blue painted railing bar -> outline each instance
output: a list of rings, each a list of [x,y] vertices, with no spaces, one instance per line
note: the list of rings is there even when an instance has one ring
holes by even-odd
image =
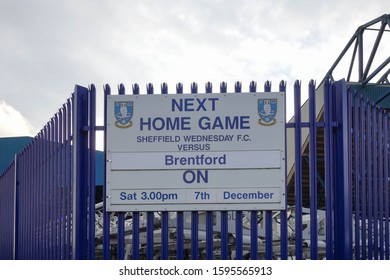
[[[236,211],[236,215],[235,232],[235,239],[236,247],[235,245],[236,253],[236,259],[238,260],[242,260],[243,256],[243,227],[242,222],[243,212],[241,211]]]
[[[147,212],[147,224],[146,231],[147,229],[146,244],[146,259],[151,260],[155,259],[154,258],[154,212]],[[150,91],[150,86],[149,89]]]
[[[196,260],[198,259],[198,251],[199,246],[198,245],[199,240],[198,236],[199,236],[198,226],[199,222],[199,218],[198,211],[191,211],[191,259]],[[197,92],[193,92],[191,93],[195,93]]]
[[[265,216],[266,244],[266,251],[265,258],[270,261],[273,257],[273,239],[272,216],[273,212],[271,211],[265,211]],[[272,85],[270,81],[266,81],[264,85],[264,92],[271,92],[271,89]]]
[[[385,212],[385,241],[384,239],[385,245],[385,258],[387,261],[390,257],[390,237],[389,222],[386,221],[389,221],[389,195],[390,175],[389,171],[390,151],[390,123],[389,119],[390,117],[388,114],[384,118],[384,174],[384,196],[385,200],[384,202]]]
[[[117,230],[117,237],[118,235],[117,242],[118,246],[117,253],[117,258],[122,261],[125,257],[125,213],[123,212],[119,212],[118,215],[118,220],[117,225],[118,223]],[[121,95],[125,95],[125,86],[121,83],[118,88],[118,94]]]
[[[287,214],[287,210],[282,210],[280,213],[280,258],[285,261],[288,257],[288,233]],[[279,91],[284,93],[284,99],[286,102],[286,82],[282,80],[279,84]],[[285,179],[286,194],[284,198],[286,204],[287,206],[287,199],[288,191],[287,186],[287,182]],[[286,171],[285,178],[287,178],[287,160],[285,160],[285,169]],[[285,133],[286,136],[285,143],[287,143],[287,133]],[[287,126],[286,124],[285,131],[286,132],[287,130]],[[285,116],[286,114],[286,110],[285,112]]]
[[[378,163],[378,199],[379,199],[378,204],[378,210],[379,234],[378,238],[379,246],[379,259],[382,260],[384,259],[384,250],[383,243],[384,239],[383,224],[383,188],[383,155],[381,149],[383,147],[382,138],[383,138],[382,131],[383,121],[382,123],[383,116],[381,111],[378,111],[377,120],[378,118],[378,141],[377,145]]]
[[[140,218],[140,213],[138,212],[133,212],[132,219],[132,258],[134,259],[138,259],[140,258],[139,245],[140,244],[139,237],[140,232],[139,228]]]
[[[163,211],[161,214],[162,225],[161,228],[162,233],[161,234],[161,259],[166,260],[168,259],[169,255],[169,237],[168,239],[169,231],[168,227],[169,225],[168,217],[169,213],[167,211]]]
[[[223,260],[227,260],[228,258],[228,212],[226,211],[221,211],[221,254],[221,259]]]
[[[176,215],[176,247],[177,249],[176,254],[176,258],[179,260],[183,260],[184,258],[184,233],[183,235],[184,229],[184,214],[182,211],[178,211]]]
[[[363,176],[363,174],[366,174],[366,160],[360,160],[361,163],[359,173],[361,176],[360,180],[361,186],[361,213],[360,217],[361,225],[362,229],[366,229],[367,213],[367,179],[366,181],[367,176]],[[367,129],[365,121],[367,114],[364,97],[360,97],[360,138],[361,147],[360,152],[360,159],[366,159],[366,133]],[[361,235],[362,244],[361,249],[361,258],[366,260],[367,256],[367,243],[366,245],[367,235],[366,230],[362,230]]]
[[[210,260],[214,259],[214,245],[213,241],[214,237],[213,222],[214,216],[213,211],[207,211],[206,214],[206,257],[209,261]]]
[[[257,211],[251,211],[250,214],[250,230],[251,228],[250,235],[251,246],[250,249],[251,249],[250,254],[250,258],[254,260],[256,260],[258,257],[258,242],[259,238],[258,234],[258,225],[257,221],[258,217]]]
[[[324,141],[325,139],[325,171],[326,195],[329,197],[333,197],[333,191],[334,181],[332,169],[332,162],[331,155],[333,155],[333,147],[332,143],[333,139],[332,135],[333,127],[333,123],[332,116],[333,108],[331,100],[331,85],[327,80],[324,84],[324,108],[325,130]],[[325,211],[326,219],[326,225],[333,225],[333,206],[332,199],[326,199]],[[333,260],[333,242],[326,242],[326,259]],[[326,228],[326,240],[333,240],[333,236],[332,227],[328,226]]]
[[[373,137],[372,128],[372,113],[373,109],[371,105],[372,104],[368,104],[367,109],[367,122],[366,127],[367,125],[367,159],[368,157],[367,164],[367,213],[368,217],[367,222],[368,226],[367,227],[368,245],[367,243],[368,251],[368,259],[373,259],[373,248],[372,239],[373,233],[372,224],[373,222],[372,217],[373,213],[372,208],[372,192],[373,186],[372,165],[373,167],[372,160],[373,149],[372,142]]]
[[[303,258],[302,245],[303,247],[302,234],[302,162],[301,149],[302,145],[301,116],[301,83],[297,80],[294,85],[294,118],[295,128],[294,126],[295,144],[295,186],[294,184],[295,190],[295,256],[297,260],[301,260]]]
[[[110,259],[110,213],[106,211],[106,200],[107,196],[106,189],[106,172],[104,172],[103,181],[103,238],[102,242],[103,248],[103,259]],[[107,122],[106,124],[107,116],[107,100],[109,95],[111,95],[111,89],[108,84],[104,86],[104,121],[105,119],[104,128],[104,151],[108,150],[107,149]],[[134,85],[133,90],[134,94],[139,93],[139,89],[138,85]],[[105,153],[104,155],[104,170],[106,170],[106,166],[107,160]],[[139,244],[133,244],[133,249],[138,248]]]
[[[353,127],[352,134],[353,132],[352,138],[354,146],[353,153],[354,159],[358,159],[361,146],[359,142],[359,137],[361,133],[359,125],[359,118],[360,116],[359,111],[360,107],[359,104],[360,100],[358,95],[355,95],[353,99]],[[360,191],[361,193],[360,184],[360,171],[360,165],[359,167],[360,161],[358,160],[354,160],[354,180],[355,184],[354,199],[353,209],[355,214],[355,220],[354,218],[355,225],[359,223],[361,219],[360,210],[360,203],[359,205],[360,197]],[[354,235],[354,239],[357,244],[360,244],[360,232],[359,227],[355,226]],[[355,258],[360,258],[360,246],[357,246],[355,250]]]
[[[335,183],[335,207],[334,209],[335,213],[334,218],[335,250],[334,259],[352,259],[352,210],[350,170],[349,156],[351,155],[350,148],[350,133],[351,129],[349,114],[348,101],[350,101],[346,83],[341,81],[334,83],[333,102],[335,106],[335,119],[337,123],[342,124],[335,132],[336,149],[334,151],[334,157],[335,161],[333,166],[336,178]]]
[[[75,112],[73,122],[73,154],[74,158],[73,167],[73,185],[72,189],[73,197],[72,231],[73,245],[73,259],[87,259],[88,240],[85,240],[87,235],[88,215],[87,210],[88,200],[87,202],[88,194],[87,190],[89,185],[88,170],[88,156],[89,158],[88,147],[88,125],[88,89],[80,86],[75,86]]]
[[[317,192],[317,153],[316,151],[317,147],[317,143],[316,108],[315,83],[312,79],[309,84],[309,120],[310,130],[309,134],[310,139],[309,143],[310,147],[309,153],[310,157],[310,184],[309,182],[310,188],[310,244],[318,244],[318,237],[317,214],[318,203],[317,201],[318,197]],[[318,258],[317,254],[318,254],[317,246],[310,246],[310,258],[314,260]]]
[[[378,246],[379,248],[378,235],[378,229],[379,225],[378,214],[378,162],[378,153],[377,149],[378,145],[378,139],[377,132],[375,126],[373,126],[373,182],[373,230],[374,248],[374,259],[377,260],[379,255]],[[373,123],[377,123],[377,116],[378,112],[374,109],[374,105],[373,108]]]

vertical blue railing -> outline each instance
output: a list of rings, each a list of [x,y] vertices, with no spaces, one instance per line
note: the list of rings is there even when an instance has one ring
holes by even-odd
[[[15,245],[15,235],[14,231],[15,217],[15,188],[14,190],[15,182],[15,160],[8,167],[0,178],[0,224],[2,225],[0,237],[0,259],[2,260],[11,259],[15,258],[15,253],[14,249]]]
[[[350,101],[346,83],[343,80],[332,84],[333,89],[332,100],[335,110],[334,119],[337,123],[338,127],[335,131],[334,142],[335,147],[334,151],[334,160],[333,165],[335,177],[334,196],[335,201],[334,212],[334,259],[352,259],[352,194],[350,173],[351,167],[350,157],[351,153],[350,146],[351,140],[350,133],[351,129],[349,113],[350,113],[349,107]]]
[[[87,237],[88,217],[94,217],[95,211],[95,182],[90,179],[95,176],[94,163],[88,162],[94,155],[94,133],[88,133],[89,126],[94,130],[94,120],[89,124],[88,119],[95,119],[94,104],[88,89],[76,86],[74,94],[59,110],[23,150],[15,155],[15,160],[0,177],[0,219],[2,226],[0,237],[0,255],[2,259],[87,259],[87,248],[94,248],[94,238]],[[95,223],[93,218],[89,227],[91,235],[95,233]],[[88,188],[93,185],[92,191],[88,194]],[[89,195],[90,199],[88,207],[87,199]],[[90,116],[86,114],[91,109]]]
[[[354,259],[389,259],[389,165],[389,136],[388,123],[389,113],[378,107],[358,94],[354,93],[349,109],[352,114],[351,118],[353,121],[351,150],[353,153],[351,169],[350,173],[354,175],[352,187],[353,197],[353,212],[354,218],[353,222],[354,238],[353,243]]]
[[[297,260],[301,260],[303,256],[302,248],[303,244],[302,237],[302,129],[301,106],[301,83],[297,80],[294,85],[294,121],[295,149],[294,147],[295,153],[295,185],[294,183],[295,191],[295,252],[295,256]]]

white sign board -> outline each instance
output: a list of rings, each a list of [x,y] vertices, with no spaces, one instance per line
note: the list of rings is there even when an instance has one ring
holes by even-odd
[[[106,186],[107,190],[106,207],[108,211],[164,211],[223,210],[277,210],[286,208],[285,189],[285,99],[283,93],[228,93],[226,94],[172,94],[150,95],[112,95],[107,97],[107,117]]]

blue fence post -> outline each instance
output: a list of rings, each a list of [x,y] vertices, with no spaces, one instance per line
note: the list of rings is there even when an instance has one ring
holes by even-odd
[[[257,260],[258,258],[258,220],[257,222],[258,216],[258,211],[253,210],[251,211],[250,212],[250,243],[251,241],[250,258],[253,260]]]
[[[212,260],[214,255],[213,241],[214,236],[213,235],[213,211],[206,211],[206,257],[208,260]]]
[[[221,213],[221,254],[221,260],[227,260],[228,258],[228,212],[224,210],[224,211],[219,212]]]
[[[366,125],[367,113],[365,101],[363,97],[360,97],[360,140],[361,145],[360,154],[361,163],[359,172],[361,176],[361,216],[360,214],[361,220],[361,228],[364,229],[361,233],[362,246],[361,247],[361,259],[366,259],[367,253],[367,249],[366,251],[367,246],[366,241],[367,235],[366,231],[367,219],[367,197],[366,188],[367,184],[366,167],[366,141],[367,137],[366,134],[367,130]]]
[[[389,135],[390,131],[389,123],[390,113],[387,113],[384,119],[384,146],[385,150],[384,153],[385,157],[384,162],[384,183],[385,189],[384,193],[385,201],[384,200],[385,208],[385,222],[386,220],[385,227],[385,258],[386,260],[390,259],[390,242],[389,220],[389,213],[390,209],[389,200],[389,192],[390,180],[389,167],[390,155],[389,157],[390,149],[390,139]]]
[[[335,110],[335,116],[336,120],[339,124],[338,128],[335,132],[336,139],[334,153],[335,151],[334,171],[336,175],[335,188],[334,228],[335,240],[335,259],[352,259],[352,196],[350,172],[350,164],[349,160],[350,154],[350,121],[349,117],[350,107],[350,103],[347,86],[345,81],[340,81],[333,84],[333,102]]]
[[[361,213],[360,208],[361,204],[360,200],[361,186],[361,181],[360,164],[362,160],[359,160],[359,156],[362,144],[360,142],[360,135],[361,133],[359,124],[360,118],[359,120],[360,115],[359,110],[361,110],[360,106],[360,100],[358,95],[354,94],[352,101],[353,105],[353,135],[354,167],[353,165],[354,171],[354,185],[355,191],[353,208],[355,215],[354,219],[355,249],[355,259],[360,259],[360,227],[359,222],[361,219]]]
[[[71,145],[72,139],[71,140],[72,131],[71,127],[72,119],[72,113],[74,106],[73,100],[69,99],[67,101],[67,107],[66,105],[67,110],[65,115],[66,137],[65,142],[66,140],[66,155],[65,159],[66,165],[66,186],[67,190],[66,195],[66,210],[67,215],[66,216],[66,224],[70,224],[72,209],[71,205],[72,205],[71,189],[72,181],[71,174],[72,174],[71,170],[72,168],[71,163],[72,153],[71,149],[72,149]],[[71,256],[71,231],[67,229],[66,239],[65,243],[69,244],[65,249],[65,253],[70,260]],[[42,149],[42,143],[40,148]],[[42,137],[40,141],[42,142]],[[43,172],[42,170],[41,168],[41,172]],[[41,152],[42,155],[42,150]]]
[[[333,249],[334,245],[333,226],[333,194],[334,178],[332,170],[332,166],[334,161],[333,158],[334,153],[333,152],[333,108],[332,97],[331,84],[327,79],[324,84],[324,108],[325,130],[325,169],[326,197],[330,198],[326,200],[326,241],[326,259],[330,260],[334,258],[334,254]]]
[[[288,235],[287,214],[287,209],[281,211],[280,214],[280,258],[285,261],[288,257]],[[286,82],[282,80],[279,84],[279,91],[284,93],[284,101],[286,105]],[[285,147],[285,178],[287,178],[287,147]],[[285,180],[285,193],[284,202],[287,207],[287,180]],[[287,124],[285,124],[284,133],[285,131],[285,142],[287,146]],[[286,115],[286,107],[285,110],[284,114]]]
[[[168,259],[169,255],[169,215],[168,211],[162,211],[161,214],[161,259],[166,260]],[[164,82],[161,86],[161,94],[168,94],[168,84]]]
[[[241,211],[236,211],[236,222],[235,226],[236,236],[235,240],[236,244],[236,259],[238,260],[242,260],[243,250],[243,212]]]
[[[147,218],[146,237],[146,259],[149,260],[153,260],[154,256],[154,212],[150,211],[148,211],[147,214]]]
[[[53,208],[55,202],[54,193],[54,174],[55,170],[54,161],[54,143],[55,139],[54,135],[55,127],[54,117],[52,117],[49,123],[49,164],[48,168],[49,178],[48,193],[49,197],[48,210],[48,224],[49,224],[48,228],[49,246],[48,255],[48,259],[53,259],[55,251],[54,242],[55,231],[53,227],[54,213]]]
[[[367,137],[367,159],[368,157],[367,164],[367,234],[368,240],[367,238],[368,259],[372,259],[373,255],[373,251],[372,226],[372,214],[373,216],[372,209],[373,205],[372,201],[373,175],[372,177],[373,172],[372,167],[372,155],[373,151],[372,140],[372,108],[371,104],[366,104],[367,112],[367,121],[366,125],[367,129],[366,133]]]
[[[194,260],[198,260],[199,246],[198,242],[199,234],[198,230],[199,226],[199,218],[198,211],[191,211],[191,259]]]
[[[151,260],[154,258],[154,212],[148,210],[147,215],[146,244],[146,259]],[[148,96],[154,94],[154,87],[152,83],[148,83],[146,87],[147,92]]]
[[[18,236],[19,226],[19,221],[18,216],[19,216],[18,189],[19,174],[18,169],[18,156],[16,153],[14,160],[14,176],[13,181],[14,179],[13,186],[14,186],[13,191],[13,259],[15,260],[19,259],[19,253],[18,255],[19,249],[19,240]]]
[[[43,203],[43,210],[42,231],[43,252],[42,259],[48,259],[49,253],[49,245],[48,224],[49,214],[48,202],[46,199]],[[44,140],[44,144],[43,148],[44,152],[44,164],[47,169],[47,160],[50,156],[49,151],[50,153],[50,145],[49,147],[50,139],[50,128],[48,122],[45,127]],[[43,173],[44,178],[43,189],[43,196],[49,193],[49,183],[50,173],[45,170]],[[73,220],[74,227],[77,227]],[[75,239],[75,235],[73,231],[73,236]],[[76,194],[73,192],[74,196]],[[74,210],[71,212],[74,213]],[[73,242],[73,246],[75,246],[74,244]],[[74,205],[74,200],[73,203]]]
[[[87,237],[87,203],[88,171],[88,134],[85,130],[88,125],[88,116],[86,113],[88,110],[87,101],[88,89],[77,85],[75,87],[74,103],[75,102],[73,125],[73,205],[73,259],[87,259],[87,246],[88,242]]]
[[[379,248],[379,254],[380,260],[384,260],[384,176],[383,178],[384,170],[383,168],[384,164],[384,154],[385,148],[384,150],[383,133],[383,114],[382,110],[379,110],[378,115],[378,154],[379,176],[378,175],[379,182],[379,187],[378,191],[379,195]]]
[[[117,234],[118,238],[117,247],[117,257],[119,260],[123,260],[125,256],[124,252],[125,248],[125,216],[124,218],[125,212],[118,212],[117,227]],[[118,88],[118,94],[121,95],[125,95],[125,88],[123,84],[120,84]]]
[[[314,80],[311,80],[309,86],[309,121],[310,133],[309,131],[310,139],[309,143],[310,167],[310,231],[310,259],[315,260],[318,258],[318,242],[317,209],[318,205],[317,200],[317,153],[317,136],[316,107],[315,84]]]
[[[103,259],[108,260],[110,257],[110,213],[106,209],[106,201],[107,197],[106,188],[106,172],[104,172],[103,177]],[[109,95],[111,95],[111,88],[107,83],[104,88],[104,121],[105,119],[104,128],[104,170],[106,170],[107,159],[106,155],[107,147],[107,104]],[[139,91],[138,85],[133,85],[133,91]]]
[[[139,251],[139,236],[140,230],[139,226],[140,220],[140,213],[138,212],[133,212],[132,216],[132,220],[133,224],[132,225],[132,259],[135,260],[139,259],[140,254]]]
[[[168,211],[162,211],[161,214],[161,259],[163,260],[167,260],[169,256],[169,234],[168,230],[169,222],[169,215]]]
[[[140,212],[136,211],[132,213],[132,259],[136,260],[140,258],[140,249],[139,251],[140,244],[140,240],[139,236],[140,230]],[[133,95],[139,95],[140,91],[139,86],[136,82],[132,87],[132,91]],[[110,90],[108,84],[105,89],[106,95],[110,95]],[[107,108],[105,104],[105,121],[107,118]],[[106,243],[110,243],[109,242],[109,237],[107,238],[108,240]],[[106,246],[108,247],[110,245],[109,244]],[[106,126],[108,124],[105,124],[105,128]],[[106,233],[109,234],[109,231]]]
[[[266,252],[265,257],[267,260],[271,260],[273,256],[273,236],[272,217],[272,212],[271,210],[267,210],[263,213],[265,213],[265,217],[266,245]],[[270,81],[266,81],[264,85],[264,91],[267,92],[271,92],[271,89],[272,85]]]
[[[89,185],[88,191],[89,201],[89,215],[88,252],[88,259],[93,260],[95,259],[95,206],[96,202],[95,198],[96,190],[96,184],[95,180],[96,172],[96,115],[96,87],[92,84],[89,88],[88,104],[89,122],[89,150],[88,163]]]
[[[385,230],[384,228],[385,238],[384,242],[385,244],[385,259],[389,260],[390,256],[390,242],[389,221],[389,191],[390,183],[389,172],[390,150],[390,132],[389,121],[390,113],[387,113],[384,119],[384,175],[384,188],[385,186],[384,192],[385,222]]]
[[[176,256],[177,260],[183,260],[184,258],[184,233],[183,235],[184,227],[184,215],[183,211],[178,211],[176,215],[176,223],[177,221],[176,230],[176,243],[177,249]]]
[[[297,80],[294,85],[294,105],[295,125],[294,129],[295,135],[295,245],[296,259],[301,260],[303,256],[302,249],[302,155],[301,157],[302,140],[301,135],[302,137],[301,108],[301,83]]]
[[[378,120],[377,116],[378,112],[373,103],[372,109],[373,108],[372,122],[373,126],[372,125],[373,133],[373,189],[373,230],[374,248],[373,246],[374,252],[374,259],[377,260],[378,258],[378,245],[379,247],[378,240],[378,198],[378,177],[379,173],[378,168],[378,141],[377,128]]]

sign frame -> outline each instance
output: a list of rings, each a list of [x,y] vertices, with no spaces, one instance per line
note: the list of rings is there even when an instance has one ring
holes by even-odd
[[[106,144],[106,211],[187,211],[282,210],[286,209],[285,172],[286,164],[285,121],[285,94],[281,92],[258,92],[254,93],[166,94],[146,95],[107,95]]]

